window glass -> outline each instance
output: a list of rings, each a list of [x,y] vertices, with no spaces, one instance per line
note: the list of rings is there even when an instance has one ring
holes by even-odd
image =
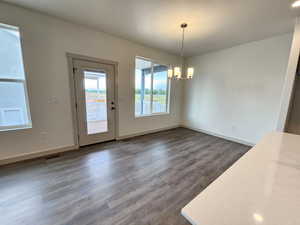
[[[168,88],[168,80],[167,75],[168,67],[163,65],[156,64],[155,66],[154,64],[153,83],[153,104],[152,109],[153,113],[157,113],[166,112],[167,110],[167,100],[168,94],[167,96]]]
[[[27,115],[28,113],[26,105],[26,99],[24,95],[24,91],[25,92],[23,83],[17,82],[0,82],[0,126],[12,126],[25,125],[29,123],[29,120]]]
[[[107,106],[106,77],[106,73],[100,72],[84,71],[84,77],[85,93],[86,103],[87,133],[88,135],[107,132],[108,131],[107,114]]]
[[[7,26],[1,26],[1,23],[0,26],[0,46],[1,44],[0,53],[0,78],[7,78],[24,79],[24,73],[22,56],[20,39],[20,35],[18,30]]]
[[[143,114],[151,114],[151,73],[145,73],[144,76],[144,88],[142,92],[144,93],[143,108]]]
[[[135,111],[136,115],[150,114],[151,112],[151,67],[152,63],[149,61],[138,58],[136,58],[136,64],[135,91]]]
[[[168,111],[169,82],[167,74],[168,68],[167,66],[158,64],[141,58],[136,58],[135,83],[135,116],[149,115],[159,113],[167,113]]]
[[[26,128],[31,127],[31,122],[29,108],[27,98],[27,93],[26,86],[24,69],[23,64],[21,47],[20,34],[18,28],[6,25],[0,24],[0,130],[3,130],[19,128]]]
[[[141,103],[141,95],[142,77],[141,69],[136,68],[135,73],[135,115],[140,115],[142,114]],[[138,60],[137,61],[138,63]]]

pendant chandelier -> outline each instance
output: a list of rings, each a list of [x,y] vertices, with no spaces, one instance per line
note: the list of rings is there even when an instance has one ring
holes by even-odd
[[[172,79],[173,78],[178,80],[181,79],[192,79],[194,74],[194,68],[192,67],[185,68],[184,59],[184,46],[185,32],[185,28],[187,28],[187,23],[183,23],[180,27],[182,28],[182,35],[181,50],[182,66],[180,67],[177,66],[173,68],[173,67],[170,66],[168,70],[168,78]]]

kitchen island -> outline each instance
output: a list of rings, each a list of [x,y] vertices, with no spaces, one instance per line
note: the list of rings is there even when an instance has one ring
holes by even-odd
[[[259,224],[266,225],[300,225],[300,136],[291,134],[274,132],[266,136],[255,146],[202,192],[198,196],[182,209],[182,214],[192,225],[255,225]]]

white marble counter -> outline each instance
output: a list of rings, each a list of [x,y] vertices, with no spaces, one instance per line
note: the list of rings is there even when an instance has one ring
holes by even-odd
[[[182,210],[182,215],[188,219],[194,225],[255,225],[259,224],[266,225],[300,225],[300,136],[283,133],[272,133],[268,135],[247,153],[186,206]]]

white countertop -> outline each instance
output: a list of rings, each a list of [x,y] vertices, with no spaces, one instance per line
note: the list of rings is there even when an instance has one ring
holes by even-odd
[[[255,225],[259,224],[264,225],[300,225],[300,136],[283,133],[272,133],[268,135],[254,147],[187,205],[182,210],[182,215],[188,219],[194,225]]]

